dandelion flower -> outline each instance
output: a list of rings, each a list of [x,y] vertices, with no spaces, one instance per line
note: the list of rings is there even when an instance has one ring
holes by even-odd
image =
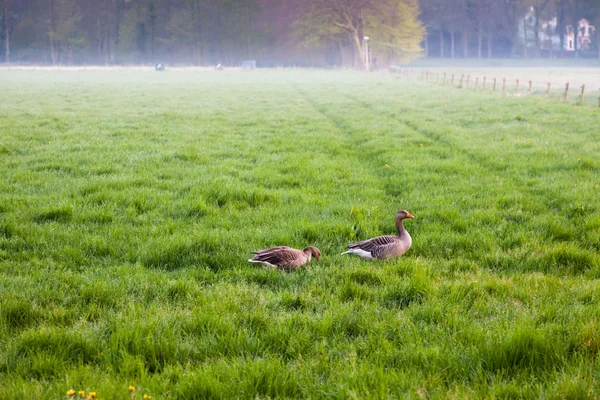
[[[131,385],[129,387],[128,385],[128,390],[131,392],[135,391],[135,387]]]
[[[151,400],[152,398],[152,396],[150,395],[144,394],[143,397],[143,399]]]
[[[384,164],[385,168],[389,168],[389,165],[388,164]]]
[[[86,396],[86,392],[82,390],[78,392],[78,395],[83,398],[87,397]]]
[[[420,147],[423,147],[423,144],[421,142]]]
[[[71,389],[67,392],[67,396],[72,397],[75,393],[76,392],[72,389]]]
[[[96,392],[90,392],[88,396],[89,399],[95,399],[96,397]]]

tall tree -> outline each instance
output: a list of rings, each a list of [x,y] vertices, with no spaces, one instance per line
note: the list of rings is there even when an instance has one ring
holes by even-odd
[[[366,68],[365,51],[365,41],[363,37],[367,34],[374,42],[379,40],[380,44],[398,48],[401,53],[405,56],[418,54],[419,45],[423,36],[423,29],[418,19],[419,8],[416,0],[309,0],[301,17],[309,24],[321,27],[325,24],[334,28],[332,32],[336,35],[341,32],[346,33],[355,55],[355,60],[362,69]],[[402,29],[412,30],[413,34],[409,36],[405,32],[398,34]]]
[[[2,20],[4,37],[5,57],[5,62],[10,64],[10,38],[11,30],[9,14],[9,0],[4,0],[3,4],[2,15]]]

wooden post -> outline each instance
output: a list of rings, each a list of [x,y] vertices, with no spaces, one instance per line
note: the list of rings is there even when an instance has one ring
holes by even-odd
[[[532,82],[530,79],[529,84],[529,94],[531,97],[532,93]]]
[[[516,84],[515,95],[518,96],[519,94],[519,79],[516,80]]]
[[[493,92],[497,91],[496,90],[496,78],[494,78],[493,88]]]
[[[502,91],[503,95],[505,94],[506,84],[506,80],[507,79],[503,78],[503,84]]]
[[[470,73],[467,77],[467,88],[469,88],[470,84]]]
[[[479,89],[478,88],[478,78],[479,80],[478,76],[476,79],[475,86],[475,90]]]
[[[484,75],[482,88],[485,92],[486,86],[486,78]]]
[[[568,97],[569,83],[570,82],[567,82],[565,88],[563,99],[563,102],[566,102]]]
[[[440,73],[437,73],[437,76],[436,83],[439,83]]]
[[[455,75],[453,73],[451,79],[450,85],[451,84],[452,87],[453,85]]]
[[[579,103],[580,105],[583,104],[585,88],[585,86],[584,84],[581,88],[580,102]]]
[[[464,72],[461,76],[459,87],[462,88],[464,77]]]
[[[546,98],[549,98],[549,94],[551,83],[552,82],[547,82],[547,85]]]
[[[445,85],[446,81],[446,73],[444,72],[442,85]]]

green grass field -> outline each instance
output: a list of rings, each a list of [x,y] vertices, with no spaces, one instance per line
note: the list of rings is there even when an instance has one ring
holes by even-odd
[[[135,399],[149,393],[153,399],[260,398],[480,398],[583,399],[600,397],[600,129],[600,109],[532,98],[513,98],[408,81],[392,75],[313,71],[197,72],[31,72],[3,70],[0,79],[0,399],[62,399],[69,389],[95,391],[104,399],[129,399],[128,385],[136,386]],[[351,241],[394,232],[394,213],[404,207],[417,217],[405,224],[414,239],[411,251],[400,259],[372,263],[340,254]],[[250,251],[283,244],[298,247],[314,245],[322,250],[323,258],[294,273],[268,271],[247,261]]]

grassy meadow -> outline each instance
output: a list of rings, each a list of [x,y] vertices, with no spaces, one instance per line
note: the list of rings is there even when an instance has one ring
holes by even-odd
[[[592,399],[600,397],[600,109],[539,99],[506,97],[406,80],[395,75],[316,71],[110,71],[0,71],[0,399],[62,399],[69,389],[95,391],[103,399],[130,399],[128,385],[136,386],[135,399],[150,394],[153,399],[262,398]],[[413,237],[413,248],[401,259],[370,262],[340,254],[351,241],[394,232],[394,213],[402,208],[417,216],[404,224]],[[317,246],[324,255],[293,274],[267,270],[247,262],[251,251],[284,244],[296,247]]]

